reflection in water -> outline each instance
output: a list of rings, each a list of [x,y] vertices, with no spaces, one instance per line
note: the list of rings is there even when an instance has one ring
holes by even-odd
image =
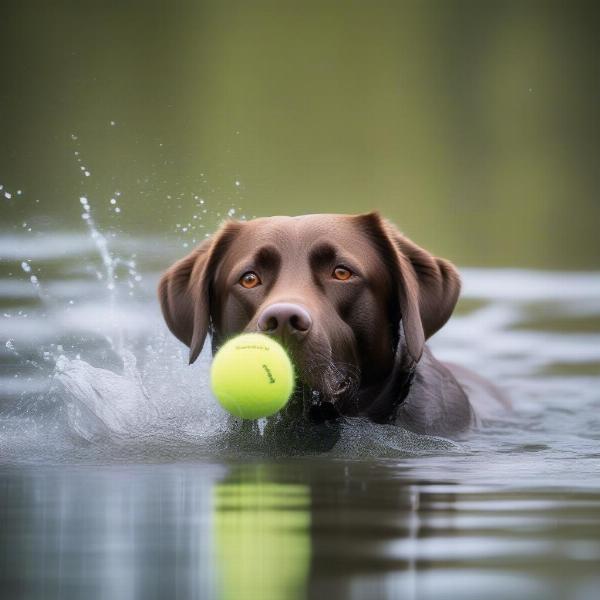
[[[304,597],[308,577],[311,551],[310,532],[310,491],[307,485],[276,483],[266,481],[221,482],[214,487],[214,550],[220,575],[221,597],[225,599],[291,599]]]
[[[475,483],[466,471],[461,482],[448,480],[446,463],[439,457],[399,461],[296,459],[251,463],[132,466],[95,466],[52,468],[4,468],[0,473],[0,587],[2,598],[87,599],[148,599],[343,598],[480,598],[484,589],[488,598],[522,597],[535,598],[592,598],[600,582],[600,494],[581,488],[566,495],[560,490]]]
[[[305,597],[311,557],[310,486],[287,481],[276,473],[270,479],[267,465],[256,464],[229,469],[223,465],[193,466],[71,468],[0,472],[0,588],[3,598],[39,597],[50,598],[167,598],[173,595],[183,598],[237,598],[291,599]]]
[[[210,539],[211,487],[224,470],[220,467],[205,468],[199,466],[189,469],[176,468],[157,471],[147,468],[115,468],[53,469],[3,472],[0,507],[0,587],[3,598],[45,598],[49,599],[110,598],[198,598],[215,597]]]

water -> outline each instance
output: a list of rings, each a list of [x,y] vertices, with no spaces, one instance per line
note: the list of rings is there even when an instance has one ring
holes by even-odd
[[[458,313],[431,343],[439,357],[470,367],[500,385],[514,401],[514,412],[489,422],[459,442],[413,434],[351,418],[338,430],[298,431],[283,443],[228,419],[212,399],[207,384],[208,353],[188,367],[185,350],[165,329],[153,294],[159,271],[183,250],[182,241],[106,234],[97,230],[89,200],[81,200],[87,233],[26,232],[0,236],[5,266],[2,282],[2,383],[0,421],[0,585],[10,598],[160,598],[173,593],[179,598],[429,597],[505,597],[509,594],[538,598],[593,598],[600,581],[600,273],[483,269],[462,269],[465,287]]]

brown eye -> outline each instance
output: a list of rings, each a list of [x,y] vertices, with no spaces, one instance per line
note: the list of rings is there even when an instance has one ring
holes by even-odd
[[[249,289],[253,288],[260,284],[261,284],[261,280],[256,273],[250,271],[245,273],[240,279],[239,282],[244,288]]]
[[[352,272],[348,269],[344,267],[340,266],[339,266],[334,269],[333,275],[337,280],[344,281],[348,280],[352,275]]]

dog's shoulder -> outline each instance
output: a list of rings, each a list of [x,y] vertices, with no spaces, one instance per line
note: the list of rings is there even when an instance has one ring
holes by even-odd
[[[455,436],[469,429],[477,420],[466,392],[450,369],[434,357],[429,348],[425,346],[423,354],[416,369],[413,382],[406,398],[399,408],[396,419],[397,424],[417,433],[433,435]]]

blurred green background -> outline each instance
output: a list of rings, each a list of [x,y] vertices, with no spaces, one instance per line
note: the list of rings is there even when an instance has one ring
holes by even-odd
[[[76,2],[3,1],[0,11],[0,175],[2,210],[2,230],[83,230],[78,196],[88,195],[100,225],[129,235],[174,233],[197,213],[209,231],[232,206],[246,216],[380,210],[420,244],[463,265],[588,269],[600,267],[599,137],[600,121],[600,2],[468,1],[320,1]],[[108,201],[119,190],[119,215]]]

